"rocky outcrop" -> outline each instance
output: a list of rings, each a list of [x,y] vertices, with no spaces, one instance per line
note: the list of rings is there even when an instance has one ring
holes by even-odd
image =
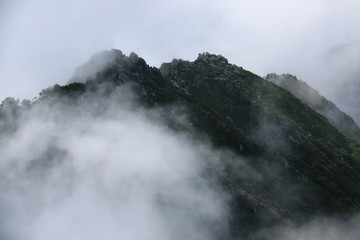
[[[126,77],[123,75],[130,75],[126,73],[133,72],[144,72],[150,69],[147,65],[144,59],[140,58],[137,54],[133,52],[128,56],[124,55],[121,51],[116,49],[113,49],[109,51],[104,51],[97,54],[91,57],[89,61],[77,68],[75,72],[73,77],[69,81],[69,83],[74,82],[84,83],[89,80],[92,80],[98,78],[114,78]],[[98,74],[103,75],[98,77]]]

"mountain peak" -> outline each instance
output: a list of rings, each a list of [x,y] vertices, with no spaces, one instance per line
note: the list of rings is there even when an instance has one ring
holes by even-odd
[[[69,81],[69,83],[74,82],[81,82],[83,83],[90,79],[94,79],[97,73],[102,71],[106,69],[111,69],[117,73],[121,73],[131,68],[135,68],[139,70],[145,71],[147,64],[144,59],[143,59],[133,52],[131,52],[129,56],[124,55],[121,50],[116,49],[112,49],[109,51],[103,51],[92,56],[89,61],[78,67],[75,71],[74,75]]]

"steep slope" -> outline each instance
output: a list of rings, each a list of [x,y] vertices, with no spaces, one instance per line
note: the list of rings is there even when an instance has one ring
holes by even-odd
[[[223,170],[212,170],[220,180],[224,189],[230,195],[229,206],[231,214],[228,218],[232,239],[242,236],[248,237],[261,229],[280,224],[296,223],[306,221],[317,214],[327,215],[351,213],[360,209],[360,162],[360,145],[346,137],[328,122],[326,118],[314,111],[287,91],[240,67],[230,64],[223,56],[206,53],[202,54],[193,62],[174,59],[171,63],[164,63],[160,69],[149,67],[144,60],[133,53],[128,58],[116,49],[104,54],[114,56],[103,69],[82,79],[82,83],[71,83],[65,86],[58,85],[42,91],[39,98],[34,104],[59,98],[71,105],[81,100],[84,95],[102,92],[104,96],[113,92],[116,87],[127,84],[139,95],[139,103],[150,109],[160,106],[166,108],[177,107],[188,116],[189,124],[183,124],[166,114],[162,117],[175,131],[186,132],[201,141],[208,138],[215,148],[230,150],[223,158]],[[10,105],[16,111],[23,111],[24,106]],[[2,113],[7,104],[3,103],[1,109]],[[245,165],[237,159],[245,161]]]
[[[279,75],[273,73],[268,75],[264,78],[287,90],[304,103],[317,112],[322,115],[326,117],[330,122],[332,124],[344,133],[348,137],[358,141],[360,141],[360,129],[351,117],[346,114],[339,109],[338,109],[336,105],[322,96],[308,85],[295,77],[289,74],[285,74]]]
[[[182,85],[178,90],[188,92],[203,108],[209,106],[223,117],[229,117],[234,125],[231,130],[237,129],[253,139],[267,151],[274,152],[286,160],[293,175],[303,179],[308,179],[315,188],[325,195],[323,201],[324,206],[328,205],[329,210],[338,208],[343,209],[350,207],[358,208],[356,197],[348,203],[345,197],[341,200],[345,190],[352,195],[353,191],[346,188],[333,188],[334,181],[341,181],[355,187],[357,180],[344,180],[349,176],[344,176],[343,172],[336,173],[338,166],[346,171],[353,171],[351,165],[358,166],[358,145],[344,137],[326,119],[309,108],[287,92],[251,73],[228,63],[224,57],[207,54],[202,54],[197,60],[186,67],[173,63],[163,65],[161,69],[166,78],[170,79]],[[227,144],[236,150],[237,143]],[[352,176],[357,178],[355,171]],[[176,70],[171,73],[172,67]],[[352,153],[348,156],[345,152]]]

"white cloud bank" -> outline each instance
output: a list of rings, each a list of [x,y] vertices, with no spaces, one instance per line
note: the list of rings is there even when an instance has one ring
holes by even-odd
[[[0,151],[1,158],[0,173],[0,239],[34,240],[123,239],[167,239],[216,239],[220,234],[227,235],[227,218],[226,195],[221,190],[216,179],[208,176],[205,169],[221,167],[219,153],[212,150],[207,145],[194,141],[189,136],[171,131],[160,118],[158,111],[146,111],[140,107],[133,108],[134,102],[128,87],[119,88],[114,97],[99,99],[93,96],[84,98],[81,104],[55,103],[51,101],[37,105],[22,117],[17,132],[1,138]]]

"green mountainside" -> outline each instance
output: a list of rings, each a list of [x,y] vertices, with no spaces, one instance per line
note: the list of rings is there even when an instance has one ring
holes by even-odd
[[[168,116],[163,116],[175,131],[186,131],[200,139],[209,139],[214,148],[229,150],[229,159],[224,159],[224,169],[216,173],[225,191],[230,194],[229,205],[231,214],[228,219],[232,238],[253,236],[259,229],[271,227],[277,224],[294,224],[303,222],[318,214],[325,215],[350,214],[360,209],[360,145],[355,141],[348,138],[325,117],[321,115],[286,90],[242,68],[229,63],[223,56],[206,53],[202,54],[193,62],[176,59],[169,63],[163,63],[159,69],[148,66],[145,60],[132,53],[128,58],[117,49],[101,54],[106,57],[97,64],[85,64],[79,69],[101,67],[96,73],[87,75],[76,74],[69,84],[64,86],[56,85],[41,92],[39,98],[33,103],[27,102],[19,103],[10,97],[1,103],[0,116],[1,122],[0,127],[3,132],[10,131],[17,126],[9,127],[12,118],[34,105],[59,97],[68,103],[75,104],[83,95],[97,92],[105,87],[104,95],[112,92],[115,86],[129,84],[138,95],[140,103],[148,108],[179,106],[189,116],[190,125],[182,126]],[[240,164],[235,163],[237,158],[243,159],[260,177],[254,177]]]

